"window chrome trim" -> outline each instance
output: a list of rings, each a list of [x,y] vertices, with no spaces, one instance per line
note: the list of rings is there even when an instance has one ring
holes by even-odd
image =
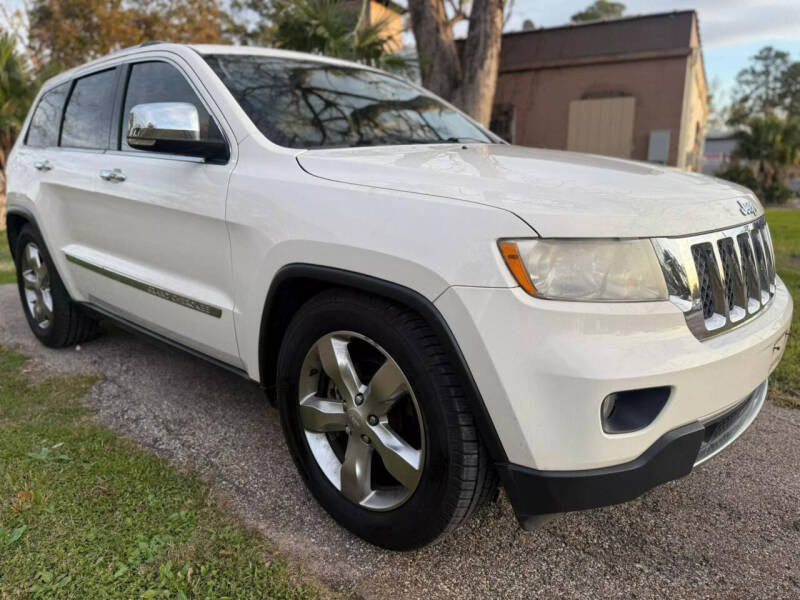
[[[181,295],[128,276],[107,268],[89,262],[65,252],[66,259],[72,263],[113,280],[157,297],[216,318],[221,318],[222,312],[221,308]]]
[[[749,223],[718,231],[683,237],[667,238],[654,238],[652,242],[665,277],[670,301],[683,312],[689,328],[698,339],[706,339],[740,326],[760,314],[771,303],[776,291],[775,260],[771,239],[765,218],[761,217]],[[712,295],[714,311],[709,318],[704,317],[699,278],[692,249],[700,244],[710,248],[713,259],[710,263]],[[726,239],[732,240],[733,255],[736,267],[733,271],[733,306],[729,307],[726,298],[726,286],[725,269],[719,248],[719,242]],[[748,276],[753,277],[758,285],[758,290],[749,290]],[[745,244],[744,249],[752,260],[744,260],[740,243]]]

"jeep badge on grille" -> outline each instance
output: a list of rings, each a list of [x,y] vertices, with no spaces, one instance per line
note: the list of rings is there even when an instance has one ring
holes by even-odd
[[[748,200],[737,200],[741,214],[745,216],[756,215],[757,211],[756,207],[752,201]]]

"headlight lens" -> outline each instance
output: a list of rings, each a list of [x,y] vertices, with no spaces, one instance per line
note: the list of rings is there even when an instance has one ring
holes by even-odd
[[[531,240],[502,240],[499,244],[502,255],[514,277],[526,291],[538,297],[551,299],[604,302],[649,301],[668,299],[665,280],[650,240]]]

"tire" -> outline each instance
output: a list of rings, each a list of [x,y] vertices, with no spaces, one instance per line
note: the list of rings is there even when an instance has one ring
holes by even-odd
[[[312,298],[292,317],[278,356],[278,402],[284,434],[295,462],[313,496],[337,522],[370,543],[392,550],[409,550],[429,544],[469,517],[481,504],[496,495],[497,479],[487,451],[480,440],[459,379],[440,340],[421,317],[404,307],[377,297],[335,288]],[[350,369],[341,367],[343,355],[355,366],[356,379],[349,378]],[[354,390],[361,390],[361,406]]]
[[[96,335],[98,327],[97,321],[87,316],[70,298],[38,230],[28,224],[22,227],[15,244],[15,260],[19,293],[25,315],[31,330],[45,346],[56,348],[72,346],[90,339]]]

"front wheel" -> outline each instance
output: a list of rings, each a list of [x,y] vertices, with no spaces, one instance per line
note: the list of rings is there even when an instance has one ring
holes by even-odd
[[[390,549],[412,549],[429,543],[468,517],[496,487],[496,479],[470,413],[460,383],[437,336],[417,314],[383,299],[342,290],[332,290],[315,297],[302,307],[290,323],[278,358],[279,406],[285,435],[296,463],[314,496],[339,523],[371,543]]]

